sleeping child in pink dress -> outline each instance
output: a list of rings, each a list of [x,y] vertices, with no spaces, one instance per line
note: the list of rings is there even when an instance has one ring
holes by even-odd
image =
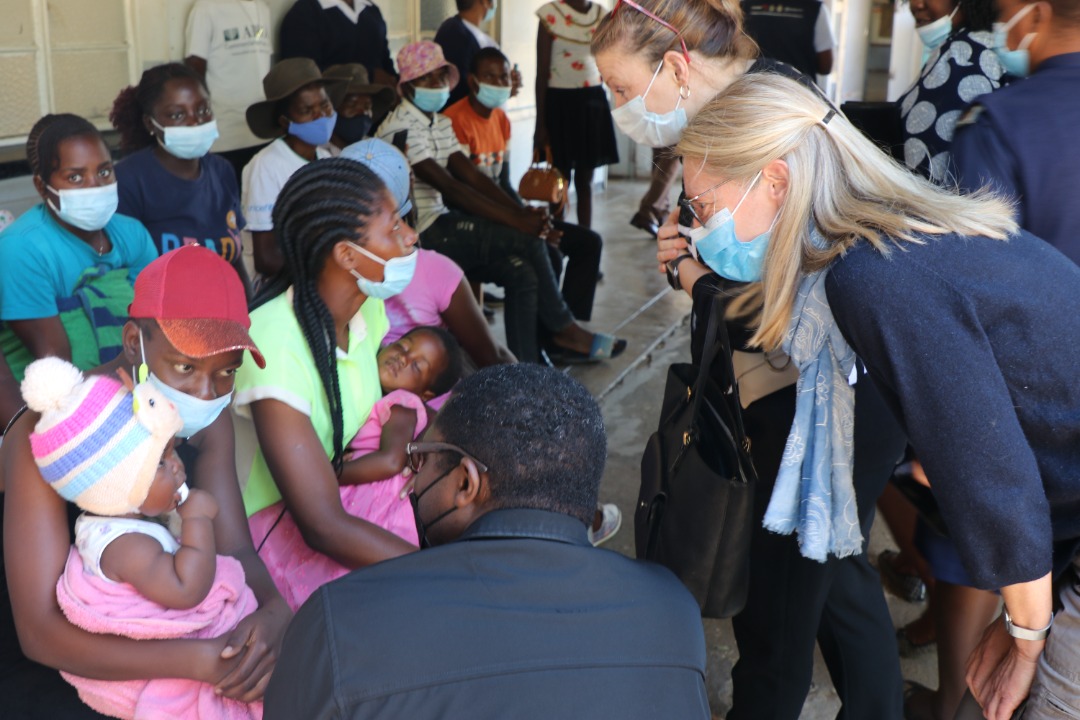
[[[384,395],[374,406],[369,417],[346,449],[345,460],[354,464],[349,475],[362,478],[362,483],[340,486],[340,494],[343,510],[383,528],[414,544],[418,543],[416,524],[405,490],[410,480],[405,447],[423,432],[433,411],[427,403],[443,398],[460,377],[462,366],[460,346],[448,331],[435,327],[419,327],[380,350],[377,357],[380,382]],[[248,518],[252,535],[259,553],[286,602],[295,611],[321,586],[348,573],[350,569],[308,547],[296,522],[280,502]]]
[[[28,407],[41,415],[30,438],[32,453],[45,481],[62,497],[84,510],[75,523],[75,542],[57,587],[57,603],[71,623],[93,633],[120,635],[136,639],[213,638],[231,631],[258,606],[237,559],[217,555],[213,523],[219,507],[211,494],[195,489],[187,491],[184,468],[173,446],[183,423],[173,404],[149,382],[132,387],[129,377],[85,376],[72,364],[51,356],[29,364],[21,388]],[[186,679],[103,681],[62,673],[86,704],[101,713],[118,718],[188,718],[194,720],[261,719],[262,702],[247,704],[216,695],[212,685]]]

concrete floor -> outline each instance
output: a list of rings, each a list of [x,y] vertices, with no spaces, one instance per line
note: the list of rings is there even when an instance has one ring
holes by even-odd
[[[638,491],[640,457],[647,438],[655,429],[668,365],[689,358],[689,297],[670,290],[663,276],[656,271],[654,242],[628,224],[646,183],[615,180],[594,195],[594,228],[604,237],[603,280],[599,286],[591,328],[616,333],[630,341],[627,351],[616,360],[591,366],[577,366],[566,370],[588,387],[601,402],[608,431],[608,455],[601,492],[602,501],[616,503],[624,513],[623,528],[605,547],[629,555],[633,554],[632,514]],[[722,718],[730,706],[731,689],[730,670],[737,656],[730,622],[709,620],[704,621],[708,644],[708,690],[713,717]],[[835,717],[840,705],[819,655],[815,665],[814,681],[800,720],[822,720]],[[936,686],[936,655],[931,651],[901,663],[904,676],[932,687]],[[888,596],[891,615],[898,628],[921,614],[923,606],[906,603]],[[893,543],[882,523],[876,524],[870,537],[871,558]],[[575,219],[572,210],[567,220]]]

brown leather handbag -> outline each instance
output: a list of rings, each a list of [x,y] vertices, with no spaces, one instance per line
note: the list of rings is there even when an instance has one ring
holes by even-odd
[[[560,206],[565,202],[567,194],[567,185],[566,180],[553,164],[551,150],[549,146],[545,148],[546,159],[541,162],[539,150],[534,150],[533,163],[520,180],[518,193],[525,201],[538,201]]]

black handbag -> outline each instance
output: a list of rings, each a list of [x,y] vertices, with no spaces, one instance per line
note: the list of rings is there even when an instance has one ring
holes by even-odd
[[[675,573],[697,599],[704,617],[725,618],[736,614],[745,606],[748,590],[750,548],[756,478],[743,425],[721,299],[717,297],[711,310],[701,365],[673,364],[669,369],[658,431],[649,438],[641,463],[641,485],[635,515],[636,557],[661,563]]]

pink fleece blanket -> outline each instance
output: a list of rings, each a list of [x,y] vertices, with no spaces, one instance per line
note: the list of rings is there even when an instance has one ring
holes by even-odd
[[[76,548],[72,547],[64,572],[57,584],[57,598],[60,607],[71,623],[92,633],[117,635],[138,639],[210,638],[222,635],[234,629],[241,619],[258,608],[255,596],[246,585],[243,569],[235,558],[218,555],[216,576],[211,591],[201,604],[186,610],[169,609],[144,598],[129,584],[108,582],[84,571],[82,560]],[[166,718],[197,720],[260,720],[263,713],[262,703],[245,704],[215,695],[212,685],[186,679],[163,679],[120,681],[102,681],[61,673],[76,688],[82,701],[104,715],[134,720]]]

